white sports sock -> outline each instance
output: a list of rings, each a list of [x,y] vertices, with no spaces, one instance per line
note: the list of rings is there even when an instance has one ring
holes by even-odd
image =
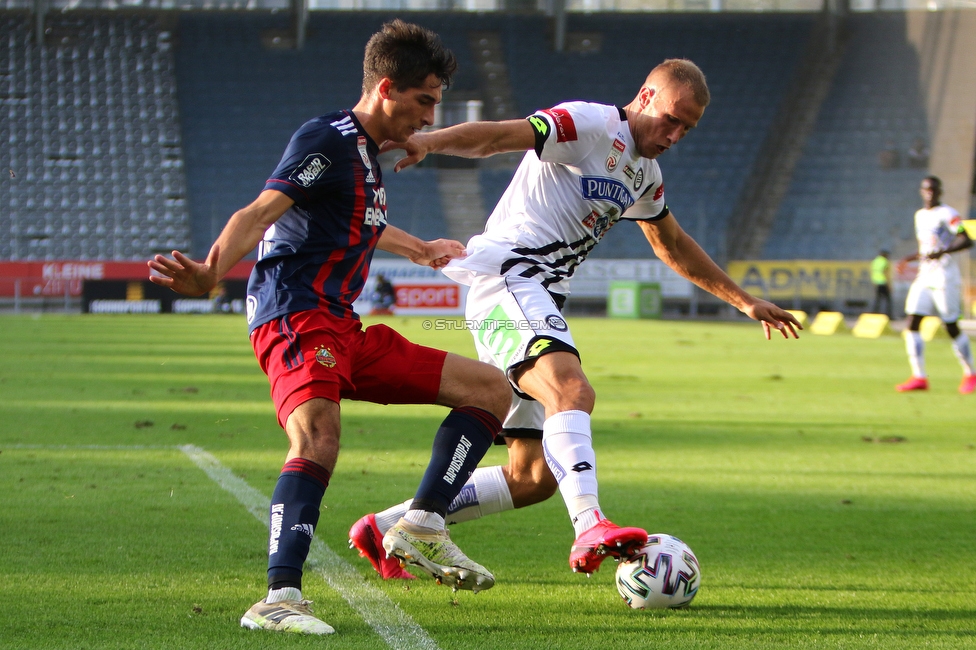
[[[925,344],[924,340],[919,332],[910,330],[906,330],[904,336],[909,361],[913,376],[919,378],[926,378],[925,372],[924,353]]]
[[[300,589],[292,587],[283,587],[285,588],[274,589],[270,589],[267,597],[264,601],[269,604],[284,601],[302,601],[302,594]]]
[[[485,468],[477,468],[450,506],[446,519],[451,524],[474,520],[484,516],[514,509],[510,490],[501,466],[494,466]]]
[[[444,517],[436,513],[431,512],[418,509],[409,509],[403,517],[408,522],[420,526],[436,530],[445,530],[445,522]]]
[[[558,413],[546,419],[543,425],[543,445],[546,462],[556,479],[570,516],[576,528],[582,525],[580,521],[582,515],[588,511],[599,508],[595,453],[593,449],[589,413],[577,410]],[[583,531],[578,529],[577,534]]]
[[[376,524],[381,534],[384,534],[398,522],[408,511],[413,499],[411,498],[399,504],[397,504],[381,512],[375,514]]]
[[[484,468],[477,468],[450,507],[446,520],[449,525],[477,519],[487,515],[514,509],[510,490],[500,465]],[[402,503],[375,514],[377,527],[383,534],[405,515],[412,503],[412,498]]]
[[[604,518],[598,507],[599,506],[588,508],[580,513],[574,518],[573,523],[577,537],[582,533],[596,525],[600,520]]]
[[[961,364],[966,375],[972,375],[976,374],[970,342],[968,335],[965,332],[961,332],[952,342],[952,347],[955,355]]]

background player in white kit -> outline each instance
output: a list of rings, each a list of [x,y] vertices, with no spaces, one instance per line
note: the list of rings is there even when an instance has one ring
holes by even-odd
[[[516,395],[502,431],[509,449],[509,465],[477,469],[449,511],[448,520],[458,522],[543,501],[560,489],[577,534],[570,556],[570,568],[590,575],[607,556],[628,556],[647,542],[644,529],[618,527],[605,518],[597,497],[596,461],[591,439],[590,418],[596,395],[581,369],[580,358],[560,309],[569,293],[569,277],[606,232],[621,218],[637,221],[658,257],[687,278],[762,323],[768,339],[772,327],[796,337],[797,322],[788,312],[748,294],[735,284],[680,227],[665,203],[662,176],[655,159],[697,125],[710,98],[703,73],[689,60],[667,60],[650,73],[635,99],[624,107],[572,101],[531,115],[527,120],[470,123],[412,136],[405,144],[388,146],[408,152],[394,170],[419,162],[430,152],[478,158],[502,152],[529,150],[488,221],[484,233],[469,240],[466,256],[443,269],[446,275],[469,286],[465,318],[478,324],[472,332],[480,358],[507,371]],[[350,531],[350,543],[362,551],[385,578],[398,573],[388,560],[367,555],[365,537],[380,535],[399,518],[409,502],[360,519]]]
[[[935,312],[941,317],[952,340],[952,348],[962,367],[964,375],[959,387],[959,393],[968,394],[976,390],[976,372],[969,338],[959,327],[957,322],[960,316],[961,278],[959,268],[951,253],[969,248],[974,244],[966,232],[959,214],[955,209],[941,203],[942,185],[939,177],[929,176],[921,181],[920,192],[924,207],[916,212],[914,218],[918,252],[899,261],[900,269],[913,260],[919,260],[918,273],[910,288],[906,301],[906,311],[909,321],[905,339],[912,375],[909,380],[896,386],[896,391],[903,392],[929,389],[924,361],[924,341],[919,331],[922,318]]]

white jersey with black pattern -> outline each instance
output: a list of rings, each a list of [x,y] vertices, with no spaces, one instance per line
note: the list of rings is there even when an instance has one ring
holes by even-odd
[[[963,227],[959,213],[952,207],[941,204],[928,209],[924,208],[917,211],[914,218],[920,258],[918,278],[929,286],[938,287],[944,286],[947,281],[951,283],[960,281],[960,272],[957,264],[951,255],[946,254],[934,259],[926,259],[926,255],[947,248]]]
[[[536,131],[542,150],[527,152],[508,187],[488,219],[484,233],[470,239],[466,258],[453,260],[444,270],[446,276],[469,286],[475,274],[514,275],[535,279],[553,293],[568,295],[570,279],[576,268],[613,225],[622,218],[633,220],[656,219],[668,216],[661,172],[656,160],[643,158],[638,154],[624,111],[614,106],[583,102],[567,102],[535,113],[528,118]]]

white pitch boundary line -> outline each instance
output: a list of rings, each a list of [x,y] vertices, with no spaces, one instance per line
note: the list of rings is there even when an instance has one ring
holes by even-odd
[[[440,650],[437,644],[409,615],[404,612],[382,591],[368,584],[353,566],[344,560],[319,539],[313,539],[309,556],[310,564],[374,630],[394,650]],[[184,453],[217,484],[236,498],[258,520],[267,525],[271,500],[232,472],[210,453],[194,445],[184,445],[177,448]]]
[[[368,584],[353,566],[340,557],[319,539],[313,539],[309,555],[310,564],[393,650],[440,650],[439,646],[409,615],[404,612],[382,591]],[[235,475],[214,456],[196,445],[171,446],[167,445],[70,445],[15,444],[2,446],[7,449],[90,450],[110,451],[149,450],[180,450],[217,484],[237,499],[250,513],[267,526],[269,522],[270,499]]]

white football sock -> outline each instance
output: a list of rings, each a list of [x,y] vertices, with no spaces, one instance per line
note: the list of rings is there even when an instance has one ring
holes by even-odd
[[[952,342],[952,347],[955,355],[961,364],[966,375],[972,375],[976,374],[970,342],[968,335],[965,332],[961,332]]]
[[[477,468],[450,506],[446,520],[449,525],[477,519],[483,516],[514,509],[510,490],[500,465],[484,468]],[[383,534],[407,513],[413,499],[409,499],[375,515],[377,527]]]
[[[913,376],[919,378],[926,378],[925,370],[924,353],[925,343],[919,331],[906,330],[904,336],[909,362]]]
[[[450,524],[454,524],[477,519],[484,516],[514,509],[511,493],[501,466],[493,466],[485,468],[478,468],[449,507],[447,518]]]
[[[270,589],[267,597],[264,601],[269,604],[284,601],[302,601],[302,594],[300,589],[292,587],[283,587],[285,588],[274,589]]]
[[[404,519],[408,522],[416,525],[435,530],[445,530],[445,522],[444,517],[436,513],[417,509],[410,509],[404,514]]]
[[[411,498],[399,504],[397,504],[385,510],[375,514],[375,519],[377,527],[382,535],[384,534],[398,522],[408,511],[413,499]]]
[[[583,524],[590,520],[589,512],[599,508],[595,453],[592,446],[592,437],[590,427],[590,415],[583,411],[573,410],[558,413],[546,419],[543,425],[543,447],[547,464],[555,477],[577,534],[590,527]]]

